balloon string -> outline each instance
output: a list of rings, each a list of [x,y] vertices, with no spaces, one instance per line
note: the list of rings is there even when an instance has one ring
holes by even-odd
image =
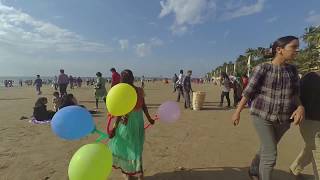
[[[108,113],[107,124],[107,128],[106,126],[107,132],[110,136],[111,133],[110,128],[112,118],[113,118],[111,114]]]
[[[103,140],[104,139],[110,138],[109,137],[109,136],[101,131],[100,131],[96,129],[94,129],[94,132],[100,135],[101,136],[97,139],[96,140],[95,142],[99,142]]]
[[[153,125],[150,123],[143,128],[146,129],[147,129]],[[154,120],[159,120],[159,119],[158,115],[155,115]]]

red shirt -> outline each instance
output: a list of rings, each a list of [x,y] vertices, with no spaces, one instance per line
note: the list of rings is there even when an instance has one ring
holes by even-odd
[[[244,90],[247,86],[249,82],[248,78],[244,77],[242,78],[243,84],[243,88]]]
[[[111,87],[112,87],[117,84],[120,83],[121,77],[119,73],[115,72],[112,73],[112,78]]]

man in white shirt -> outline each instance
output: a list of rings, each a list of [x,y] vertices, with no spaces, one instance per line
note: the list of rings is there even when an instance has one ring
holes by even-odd
[[[180,75],[179,73],[178,79],[176,83],[177,88],[176,86],[176,88],[178,91],[177,103],[178,102],[180,102],[180,96],[184,97],[183,86],[184,77],[183,70],[180,70]]]

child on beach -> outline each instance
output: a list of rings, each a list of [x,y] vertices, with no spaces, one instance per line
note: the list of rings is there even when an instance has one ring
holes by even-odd
[[[145,114],[148,120],[152,124],[154,124],[154,120],[150,116],[144,98],[144,93],[142,88],[137,87],[133,85],[134,81],[134,77],[131,70],[125,70],[121,72],[121,82],[126,83],[130,85],[135,88],[137,93],[138,97],[137,103],[135,107],[131,112],[124,116],[117,118],[116,124],[112,131],[110,137],[111,139],[108,144],[112,152],[113,158],[113,167],[121,170],[124,175],[125,179],[130,179],[137,174],[140,180],[144,179],[143,173],[142,160],[142,156],[144,140],[145,137],[143,113]]]
[[[53,94],[54,98],[52,100],[55,112],[56,111],[57,112],[62,103],[62,99],[59,94],[59,92],[55,91]]]
[[[55,113],[56,112],[50,111],[48,111],[46,105],[48,102],[46,97],[40,97],[36,102],[34,107],[33,116],[37,121],[46,121],[51,120]]]

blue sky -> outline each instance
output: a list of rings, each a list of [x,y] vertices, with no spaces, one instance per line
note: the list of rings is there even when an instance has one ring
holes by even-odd
[[[225,62],[233,61],[248,48],[254,48],[259,46],[266,47],[280,36],[289,35],[301,36],[307,26],[320,24],[320,0],[314,0],[217,0],[79,0],[0,0],[0,76],[31,76],[38,74],[45,76],[51,76],[57,74],[60,68],[64,68],[67,74],[78,76],[94,76],[98,70],[106,76],[110,76],[109,70],[112,66],[120,70],[127,68],[132,69],[136,76],[166,76],[170,77],[181,69],[193,70],[195,76],[200,76]]]

